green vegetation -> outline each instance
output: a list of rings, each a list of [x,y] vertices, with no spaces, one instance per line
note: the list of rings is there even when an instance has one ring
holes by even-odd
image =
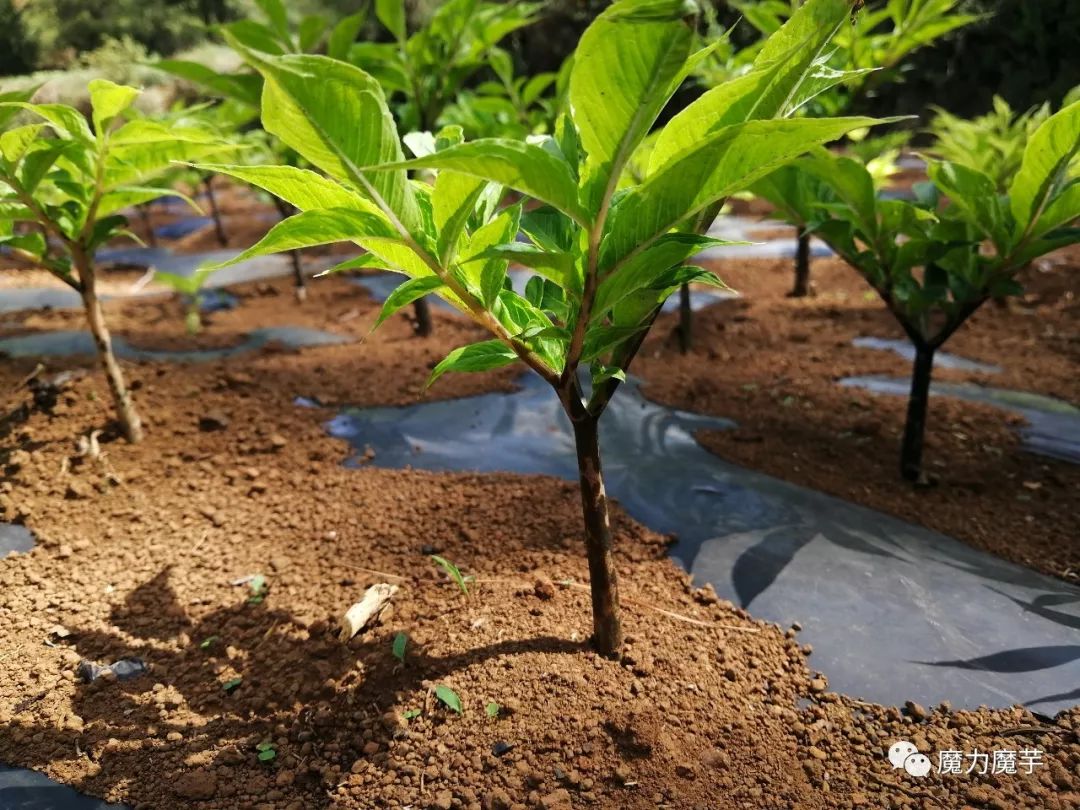
[[[142,423],[113,352],[98,293],[94,251],[111,240],[128,233],[123,209],[177,192],[153,184],[177,160],[205,159],[222,152],[222,145],[211,132],[195,127],[166,126],[147,119],[123,120],[139,91],[103,80],[91,82],[92,120],[89,124],[75,108],[53,104],[33,104],[23,101],[0,101],[0,116],[9,121],[22,111],[34,122],[7,128],[0,137],[0,241],[23,263],[45,269],[79,293],[112,395],[122,434],[133,443],[142,437]]]
[[[912,386],[901,454],[901,473],[907,480],[918,480],[922,472],[923,440],[934,354],[987,299],[1022,293],[1015,275],[1034,259],[1054,249],[1080,242],[1080,230],[1069,226],[1080,216],[1080,175],[1075,158],[1080,150],[1080,102],[1076,102],[1034,127],[1012,175],[996,180],[976,167],[988,161],[986,154],[972,153],[966,163],[940,161],[929,164],[930,183],[918,186],[916,202],[879,199],[872,176],[860,162],[823,151],[771,175],[756,188],[793,222],[807,226],[867,280],[903,328],[916,350]]]
[[[429,383],[448,371],[482,371],[521,361],[552,386],[575,430],[593,598],[594,644],[607,654],[620,648],[622,635],[597,426],[667,295],[689,280],[720,284],[712,274],[682,262],[716,240],[701,235],[727,197],[814,147],[876,122],[865,118],[812,119],[790,117],[819,86],[808,78],[833,37],[850,19],[848,0],[810,0],[760,50],[752,71],[712,90],[680,112],[654,137],[643,181],[626,186],[624,172],[668,102],[703,54],[694,50],[694,8],[676,0],[621,0],[602,13],[581,38],[569,77],[569,113],[560,117],[553,135],[525,142],[501,138],[465,142],[459,128],[449,128],[409,144],[424,156],[407,161],[380,81],[358,68],[326,57],[261,53],[232,40],[263,76],[262,125],[325,174],[290,166],[205,166],[267,189],[302,212],[275,226],[261,242],[235,259],[341,241],[353,241],[370,253],[370,262],[406,275],[408,281],[387,301],[383,317],[423,295],[435,293],[490,332],[493,339],[458,348],[434,368]],[[537,271],[522,296],[510,289],[506,273],[510,259]],[[536,201],[535,208],[516,203],[500,207],[507,188]],[[435,173],[433,186],[410,181],[409,169]],[[515,241],[520,230],[529,242]]]

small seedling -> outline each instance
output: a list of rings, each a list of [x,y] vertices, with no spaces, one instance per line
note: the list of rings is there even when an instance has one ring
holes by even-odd
[[[485,713],[490,718],[495,718],[499,715],[501,708],[499,704],[493,701],[487,703],[485,707]]]
[[[403,632],[399,632],[395,636],[392,643],[392,655],[404,664],[404,661],[408,639],[407,635]]]
[[[248,584],[250,590],[250,594],[247,600],[247,604],[256,605],[261,604],[264,600],[268,593],[269,587],[264,576],[259,573],[251,578]]]
[[[213,635],[203,640],[200,644],[200,649],[208,649],[216,643],[219,639],[219,636]]]
[[[260,742],[256,747],[258,760],[261,762],[267,763],[275,759],[277,755],[276,749],[273,743],[268,741]]]
[[[469,592],[467,585],[475,579],[473,576],[465,576],[455,564],[444,558],[438,555],[431,555],[431,560],[440,568],[455,582],[464,595],[468,596]]]
[[[238,688],[242,683],[242,677],[235,677],[230,679],[222,684],[222,688],[226,693],[230,694]]]
[[[458,714],[463,714],[463,708],[459,695],[452,689],[444,684],[440,684],[435,687],[435,694],[439,701]]]
[[[419,717],[422,713],[422,709],[410,709],[403,713],[402,717],[407,721]]]

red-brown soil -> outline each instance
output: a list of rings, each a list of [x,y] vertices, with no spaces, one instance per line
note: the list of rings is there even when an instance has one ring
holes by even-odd
[[[665,540],[615,511],[616,550],[630,640],[622,658],[610,661],[588,652],[589,612],[576,486],[540,476],[444,474],[341,467],[347,448],[323,431],[331,411],[295,407],[299,394],[328,403],[378,404],[414,402],[432,365],[451,347],[479,337],[471,326],[437,312],[435,337],[415,339],[403,314],[363,343],[290,352],[277,347],[224,363],[192,365],[125,364],[149,428],[146,442],[131,447],[104,433],[100,458],[79,457],[75,440],[109,424],[107,388],[96,370],[68,383],[52,413],[33,409],[22,379],[34,370],[30,360],[0,365],[0,511],[31,526],[40,540],[34,552],[0,561],[0,761],[35,767],[91,793],[145,808],[773,808],[1071,808],[1080,805],[1080,709],[1049,720],[1021,710],[955,712],[946,707],[881,708],[830,693],[794,632],[768,625],[692,586],[664,555]],[[674,347],[672,318],[662,321],[637,367],[654,398],[737,419],[737,432],[703,436],[709,447],[733,460],[898,514],[1065,577],[1077,563],[1075,468],[1024,455],[1000,411],[934,400],[927,456],[938,487],[912,492],[894,476],[902,402],[837,388],[835,377],[857,373],[907,373],[903,360],[849,346],[857,334],[899,334],[849,270],[816,261],[817,298],[785,300],[789,271],[784,263],[741,264],[721,272],[746,298],[699,315],[696,352],[683,359]],[[188,343],[176,303],[161,300],[109,304],[114,330],[138,345],[222,345],[261,325],[309,325],[360,339],[379,310],[363,291],[338,277],[313,282],[307,304],[293,304],[288,279],[240,287],[241,308],[211,316],[204,334]],[[949,349],[1008,369],[991,382],[1077,400],[1075,304],[1064,267],[1032,276],[1033,299],[1010,311],[980,313]],[[892,770],[884,752],[901,737],[926,750],[1041,749],[1045,763],[1032,774],[909,777]],[[347,644],[333,634],[340,616],[375,581],[402,587],[379,623]],[[152,671],[131,681],[79,684],[74,668],[81,657],[106,662],[142,656]],[[512,374],[447,377],[428,396],[461,396],[512,384]],[[79,313],[23,313],[0,332],[79,327]],[[444,579],[426,557],[434,551],[477,577],[467,597]],[[254,604],[238,577],[265,574],[270,592]],[[438,702],[432,689],[451,686],[464,704],[461,717]],[[403,664],[390,651],[398,631],[410,636]],[[257,760],[260,742],[277,751],[269,764]],[[199,428],[206,415],[221,429]],[[49,374],[79,363],[53,363]]]

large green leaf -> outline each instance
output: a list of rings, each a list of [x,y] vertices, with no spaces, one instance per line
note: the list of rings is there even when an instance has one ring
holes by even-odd
[[[1025,149],[1021,167],[1009,188],[1010,204],[1016,224],[1017,235],[1024,233],[1043,210],[1056,184],[1060,183],[1070,162],[1080,148],[1080,102],[1076,102],[1053,115],[1039,126],[1029,139]]]
[[[430,387],[439,377],[448,372],[477,372],[491,370],[512,364],[519,356],[501,340],[490,340],[455,349],[434,368],[425,386]]]
[[[295,55],[271,57],[246,51],[246,56],[265,77],[262,116],[264,127],[313,164],[334,178],[370,195],[413,236],[420,236],[422,220],[415,194],[404,170],[369,172],[369,167],[401,161],[403,155],[395,126],[379,84],[368,74],[356,67],[323,56]]]
[[[622,0],[608,7],[584,32],[576,50],[569,80],[569,100],[571,113],[586,154],[584,183],[591,213],[596,214],[603,200],[610,196],[620,173],[635,149],[648,132],[675,89],[673,80],[683,68],[691,49],[693,32],[683,19],[696,10],[681,0]]]
[[[724,127],[745,121],[789,115],[803,98],[799,90],[813,75],[823,51],[837,31],[847,20],[851,10],[849,0],[810,0],[801,6],[783,26],[768,39],[756,58],[752,70],[706,92],[677,115],[664,127],[650,156],[648,173],[653,174],[685,151],[693,148],[710,134]]]
[[[584,225],[590,219],[578,200],[577,186],[568,163],[539,146],[505,139],[482,139],[444,149],[426,157],[380,167],[391,172],[409,168],[421,168],[453,171],[496,182],[531,196],[560,210]]]
[[[664,234],[707,206],[744,188],[815,146],[835,140],[850,130],[881,123],[874,119],[859,117],[829,119],[789,119],[754,121],[729,126],[711,135],[695,148],[684,153],[642,184],[632,189],[621,199],[613,212],[602,253],[601,268],[610,269],[630,255],[646,248]]]
[[[300,211],[329,208],[346,208],[365,212],[385,219],[379,209],[367,199],[324,176],[312,171],[290,166],[255,166],[212,164],[198,164],[197,168],[205,172],[227,175],[264,190],[282,199]]]
[[[214,270],[226,267],[253,257],[339,242],[352,241],[360,243],[369,238],[384,240],[393,240],[398,236],[381,217],[352,209],[315,209],[300,213],[279,222],[255,245],[229,260],[215,265]]]

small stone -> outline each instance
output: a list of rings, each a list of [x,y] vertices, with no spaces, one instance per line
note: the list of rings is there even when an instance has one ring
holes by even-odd
[[[67,544],[61,544],[58,549],[57,554],[58,558],[62,559],[66,559],[71,557],[73,553],[73,550],[71,546]]]
[[[368,756],[373,755],[379,751],[380,746],[378,742],[372,741],[368,741],[363,748],[363,753]]]
[[[494,756],[499,757],[503,756],[515,747],[514,746],[504,741],[498,741],[492,745],[492,752]]]
[[[821,678],[815,678],[810,681],[810,690],[815,693],[820,693],[825,691],[827,687],[827,682]]]
[[[440,810],[451,810],[453,806],[453,794],[448,790],[442,790],[436,796],[434,806]]]
[[[484,810],[509,810],[512,806],[512,800],[505,790],[499,788],[490,791],[484,795],[481,805]]]
[[[928,715],[926,709],[919,704],[909,700],[904,704],[908,715],[917,721],[925,720]]]
[[[693,779],[695,776],[695,772],[692,764],[681,762],[676,764],[675,769],[676,774],[681,777],[687,779]]]
[[[852,807],[861,807],[866,806],[870,803],[865,793],[860,792],[856,792],[851,795],[850,799]]]
[[[534,594],[539,598],[543,600],[551,600],[556,594],[556,589],[554,584],[550,578],[543,574],[537,574],[533,586]]]
[[[170,742],[177,742],[182,740],[183,736],[180,732],[176,731],[170,731],[166,736],[166,740]]]
[[[276,433],[270,436],[269,440],[271,447],[275,450],[283,449],[287,444],[287,440],[279,434]]]
[[[810,746],[808,753],[814,758],[822,761],[828,759],[828,754],[816,746]]]

